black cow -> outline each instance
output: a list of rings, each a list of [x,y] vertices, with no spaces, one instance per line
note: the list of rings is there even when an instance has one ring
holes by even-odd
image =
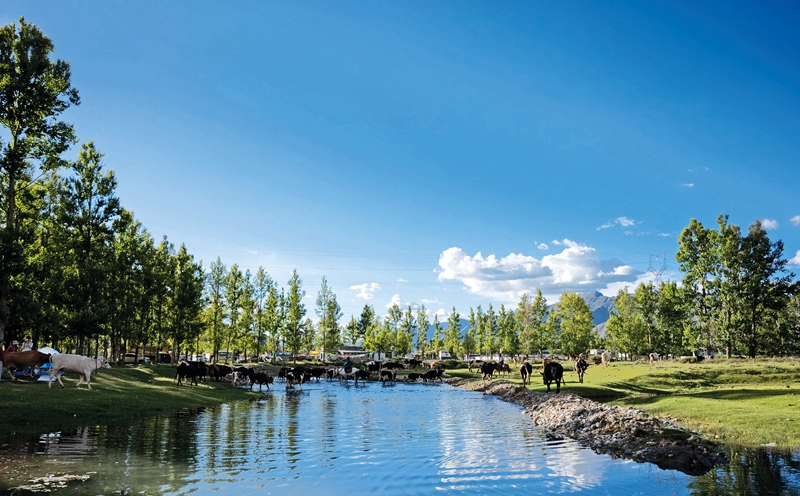
[[[479,366],[482,373],[482,381],[485,381],[487,377],[491,381],[493,373],[495,372],[496,368],[494,363],[483,363]]]
[[[443,370],[439,369],[441,370],[431,370],[423,374],[422,377],[423,381],[426,382],[429,380],[431,381],[435,381],[437,379],[441,381],[439,382],[443,382],[441,377],[443,373]]]
[[[176,376],[177,385],[179,386],[182,384],[182,380],[186,378],[190,379],[190,384],[198,385],[197,380],[199,373],[199,367],[193,365],[185,362],[181,362],[177,367]]]
[[[556,393],[560,392],[560,386],[563,382],[563,368],[561,364],[557,362],[551,362],[544,365],[544,369],[541,373],[543,377],[543,382],[547,387],[547,391],[550,392],[550,386],[551,382],[555,381],[557,388]]]
[[[273,384],[273,378],[267,374],[263,372],[258,372],[254,370],[250,369],[249,372],[250,390],[252,390],[254,384],[259,384],[259,392],[262,388],[262,385],[266,385],[269,391],[269,384]]]
[[[574,369],[578,375],[579,383],[583,383],[584,374],[589,365],[583,358],[579,358],[578,360],[574,362]]]
[[[394,369],[400,369],[404,368],[404,365],[399,363],[393,362],[385,362],[383,365],[383,369],[391,370]]]
[[[360,380],[364,381],[368,380],[370,376],[370,372],[367,370],[358,370],[353,374],[354,376],[354,385],[358,386],[358,381]]]
[[[387,370],[380,372],[380,379],[384,386],[387,381],[395,382],[396,380],[396,372],[395,372]]]
[[[526,384],[530,384],[533,367],[529,362],[524,362],[520,367],[520,373],[523,383],[523,387],[526,387]]]
[[[372,361],[370,361],[363,364],[367,371],[374,372],[379,372],[381,368],[381,366],[380,362]]]
[[[412,369],[420,366],[423,363],[419,360],[413,359],[406,359],[406,365],[408,369]]]
[[[420,379],[422,375],[418,373],[409,373],[406,377],[405,381],[408,382],[415,382],[419,379]]]
[[[293,389],[295,385],[299,385],[301,390],[304,381],[304,377],[302,371],[299,373],[292,369],[285,370],[286,390]]]

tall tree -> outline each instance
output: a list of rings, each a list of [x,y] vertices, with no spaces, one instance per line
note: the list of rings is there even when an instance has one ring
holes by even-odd
[[[582,297],[574,292],[563,292],[561,299],[556,305],[549,318],[556,329],[556,333],[562,352],[566,354],[575,355],[586,352],[590,346],[593,324],[591,311],[588,305]]]
[[[207,325],[207,328],[210,334],[209,339],[212,349],[212,360],[216,362],[219,351],[224,343],[225,335],[225,327],[224,323],[226,319],[225,294],[224,295],[227,270],[225,266],[218,257],[215,262],[211,262],[209,274],[206,279],[206,293],[209,304],[205,312]]]
[[[457,313],[454,306],[448,320],[448,328],[446,332],[444,346],[453,356],[458,348],[459,350],[461,339],[461,333],[460,314]]]
[[[113,258],[112,246],[114,239],[113,225],[120,213],[120,205],[115,193],[116,179],[112,171],[104,172],[102,162],[103,155],[96,150],[92,142],[83,144],[77,160],[72,164],[73,174],[64,180],[58,210],[60,220],[66,231],[69,253],[68,262],[72,268],[67,278],[71,288],[67,305],[69,326],[78,340],[78,346],[82,350],[86,337],[100,333],[108,321],[109,303],[105,297],[109,273]]]
[[[442,337],[442,332],[441,325],[438,319],[438,314],[434,314],[434,318],[433,323],[434,332],[431,343],[431,346],[435,354],[436,353],[443,348],[444,344]]]
[[[430,323],[424,303],[418,310],[416,320],[418,329],[417,334],[416,348],[422,355],[424,357],[426,353],[428,334],[428,330]]]
[[[302,302],[306,292],[302,289],[302,280],[295,269],[288,283],[288,293],[286,297],[286,309],[284,335],[286,349],[291,350],[296,362],[296,355],[302,349],[306,330],[303,324],[303,318],[306,313],[305,306]]]
[[[697,219],[691,219],[690,224],[681,233],[679,237],[679,249],[676,256],[680,269],[683,273],[683,286],[690,290],[687,295],[691,304],[693,313],[697,319],[697,343],[689,343],[690,346],[704,345],[710,348],[714,343],[713,311],[716,305],[715,277],[719,270],[719,233],[712,229],[706,229]]]
[[[23,244],[29,233],[17,213],[26,214],[30,209],[23,191],[32,187],[40,173],[63,167],[66,163],[59,157],[75,140],[73,126],[57,119],[69,107],[80,103],[78,91],[71,86],[70,64],[61,60],[52,61],[53,43],[37,27],[20,18],[19,25],[9,24],[0,28],[0,124],[7,132],[7,142],[0,138],[0,344],[4,341],[9,314],[8,306],[11,288],[11,277],[23,271]]]
[[[337,301],[336,296],[328,286],[326,277],[323,277],[320,289],[317,296],[316,305],[316,314],[319,319],[318,324],[318,342],[324,355],[337,349],[341,343],[341,334],[339,330],[339,320],[342,315],[341,308]]]
[[[607,339],[612,347],[623,353],[642,354],[647,350],[646,332],[643,320],[632,296],[626,287],[619,291],[615,298],[611,315],[606,325]]]
[[[268,321],[270,309],[269,311],[270,298],[273,294],[275,283],[263,267],[259,267],[256,273],[254,281],[255,317],[255,331],[256,355],[259,357],[266,344],[266,341],[270,326]],[[278,303],[275,297],[273,304]]]
[[[204,303],[203,292],[205,276],[202,267],[202,263],[194,262],[194,258],[187,250],[183,243],[177,253],[176,259],[171,308],[174,325],[174,333],[172,337],[174,349],[172,360],[176,361],[181,354],[182,347],[185,343],[190,346],[200,335],[203,329],[201,314]],[[189,354],[187,349],[185,356]]]
[[[769,239],[760,222],[756,220],[750,227],[747,235],[742,242],[742,263],[743,267],[742,288],[742,311],[744,323],[743,332],[743,343],[750,358],[755,358],[766,318],[770,312],[783,310],[787,306],[792,288],[793,273],[786,273],[787,260],[783,259],[783,242],[779,240],[773,243]]]

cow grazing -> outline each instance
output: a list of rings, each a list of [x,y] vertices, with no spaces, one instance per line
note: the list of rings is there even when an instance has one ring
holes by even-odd
[[[374,361],[369,361],[363,364],[367,371],[374,372],[378,372],[381,370],[381,366],[380,362]]]
[[[385,362],[383,365],[383,369],[391,370],[396,369],[400,369],[404,368],[404,365],[399,363],[393,362]]]
[[[424,382],[430,381],[434,382],[437,378],[441,382],[443,382],[441,377],[443,373],[443,370],[431,370],[423,374],[422,378]]]
[[[583,357],[579,357],[573,364],[574,371],[578,374],[579,383],[583,383],[583,380],[586,369],[590,366],[584,359]]]
[[[611,356],[608,352],[604,351],[601,355],[601,359],[602,367],[605,368],[611,361]]]
[[[491,382],[493,373],[495,372],[496,368],[494,363],[483,363],[479,366],[482,373],[482,381],[486,382],[487,376]]]
[[[193,363],[181,362],[178,366],[176,372],[176,382],[179,387],[182,383],[183,379],[188,379],[190,380],[189,384],[198,385],[197,380],[200,374],[200,367]]]
[[[360,380],[365,381],[369,379],[370,375],[369,371],[367,370],[356,370],[354,374],[353,375],[354,381],[354,385],[358,386],[358,381]]]
[[[547,387],[547,392],[550,392],[550,386],[551,382],[555,382],[557,388],[556,393],[560,392],[560,387],[563,382],[563,366],[557,362],[550,362],[544,366],[542,374],[544,383]]]
[[[528,384],[530,384],[533,367],[529,362],[524,362],[520,367],[520,373],[524,388]]]
[[[649,356],[649,360],[651,364],[660,360],[660,355],[657,353],[650,353]]]
[[[380,379],[384,386],[387,381],[396,382],[396,372],[387,370],[380,372]],[[420,374],[416,374],[414,375],[418,375]]]
[[[102,368],[111,368],[108,362],[105,358],[92,358],[79,355],[63,354],[58,354],[50,357],[53,366],[50,370],[48,386],[51,389],[54,376],[58,381],[63,389],[64,385],[61,379],[61,371],[74,372],[80,374],[79,382],[74,387],[78,387],[85,379],[88,389],[91,390],[90,379],[91,373]]]
[[[5,353],[5,358],[2,363],[11,378],[16,379],[12,373],[12,369],[15,370],[23,369],[27,367],[31,367],[31,376],[33,376],[33,367],[39,367],[49,362],[50,356],[51,355],[35,351],[11,352]]]

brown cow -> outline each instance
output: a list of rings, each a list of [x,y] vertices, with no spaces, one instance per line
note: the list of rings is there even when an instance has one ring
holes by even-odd
[[[15,370],[22,369],[29,366],[31,367],[31,376],[33,376],[33,368],[41,366],[49,362],[50,360],[50,355],[36,351],[26,351],[22,352],[10,352],[5,354],[5,360],[3,361],[3,365],[12,379],[16,379],[11,372],[12,367]]]

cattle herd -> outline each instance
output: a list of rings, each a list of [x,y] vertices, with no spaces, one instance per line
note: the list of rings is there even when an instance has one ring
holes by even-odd
[[[416,360],[406,360],[406,363],[368,361],[359,367],[327,366],[310,366],[282,367],[275,372],[273,367],[256,366],[252,367],[239,366],[235,367],[201,362],[182,362],[177,366],[175,382],[179,385],[185,384],[194,385],[206,380],[215,381],[229,381],[235,386],[242,385],[249,386],[251,391],[256,384],[261,392],[263,385],[268,389],[278,379],[284,382],[286,390],[301,389],[303,384],[310,381],[319,382],[323,379],[330,381],[353,381],[354,385],[368,381],[379,381],[383,383],[395,383],[398,379],[397,369],[411,369],[421,366],[423,362]],[[423,373],[408,372],[402,380],[406,382],[428,382],[441,381],[444,371],[436,361],[428,365],[429,370]]]
[[[301,389],[304,383],[323,379],[345,381],[352,380],[355,385],[369,381],[380,381],[384,384],[398,381],[397,369],[413,370],[425,365],[429,369],[425,372],[409,372],[400,376],[403,382],[441,382],[444,370],[439,362],[425,362],[407,358],[404,363],[392,361],[369,361],[362,364],[361,368],[337,366],[310,366],[282,367],[276,372],[274,367],[238,367],[200,362],[181,362],[177,367],[175,380],[178,386],[183,384],[196,385],[204,381],[230,381],[234,386],[247,385],[251,391],[256,384],[261,392],[263,387],[270,388],[277,378],[283,381],[287,390]],[[52,364],[48,383],[50,388],[54,379],[64,387],[60,377],[62,372],[73,372],[81,375],[76,387],[85,381],[88,389],[91,389],[90,380],[91,374],[101,368],[111,368],[105,358],[94,358],[68,354],[49,355],[38,351],[5,353],[0,367],[4,366],[10,376],[12,370],[39,367],[48,363]],[[560,363],[544,358],[539,372],[549,393],[554,382],[558,393],[564,382],[564,368]],[[467,365],[470,372],[477,368],[482,375],[482,381],[492,380],[494,374],[505,378],[512,373],[509,364],[470,360]],[[524,358],[518,366],[523,387],[530,385],[534,366]],[[582,355],[569,358],[581,384],[589,365]],[[611,356],[605,351],[598,360],[603,367],[607,366]]]

